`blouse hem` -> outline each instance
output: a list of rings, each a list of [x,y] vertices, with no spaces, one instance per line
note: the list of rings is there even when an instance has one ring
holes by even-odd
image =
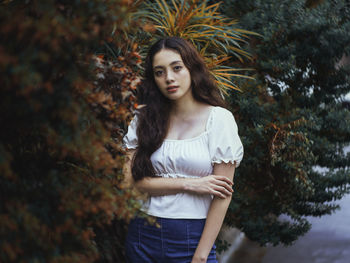
[[[191,216],[183,216],[185,215],[175,216],[163,215],[161,214],[151,213],[147,211],[141,209],[143,212],[150,216],[165,218],[172,219],[205,219],[208,217],[206,216],[197,216],[199,217]]]

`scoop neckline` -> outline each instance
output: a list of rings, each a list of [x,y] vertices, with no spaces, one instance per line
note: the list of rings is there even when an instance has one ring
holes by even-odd
[[[171,139],[165,138],[164,141],[173,142],[179,142],[195,140],[200,138],[209,133],[210,127],[208,127],[212,117],[212,115],[216,106],[213,106],[211,110],[210,111],[209,115],[206,122],[206,130],[198,135],[194,137],[190,138],[182,139]]]

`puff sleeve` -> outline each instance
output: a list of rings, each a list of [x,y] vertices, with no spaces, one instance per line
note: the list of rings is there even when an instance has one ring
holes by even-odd
[[[137,126],[138,118],[136,114],[133,119],[131,121],[128,127],[128,130],[126,134],[123,138],[123,147],[129,149],[136,149],[138,145],[138,140],[136,132],[137,130]]]
[[[231,112],[221,107],[217,107],[211,123],[209,138],[209,151],[211,159],[211,164],[218,163],[226,163],[231,162],[232,164],[236,161],[236,167],[238,167],[243,157],[243,146],[238,134],[238,128],[236,123],[234,117]]]

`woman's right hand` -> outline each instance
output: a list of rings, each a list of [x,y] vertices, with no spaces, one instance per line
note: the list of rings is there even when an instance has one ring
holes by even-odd
[[[211,194],[220,198],[224,198],[228,197],[232,195],[233,190],[232,188],[233,184],[230,179],[225,176],[219,175],[208,175],[210,176],[206,176],[199,178],[192,178],[187,180],[187,187],[188,192],[191,192],[197,194]]]

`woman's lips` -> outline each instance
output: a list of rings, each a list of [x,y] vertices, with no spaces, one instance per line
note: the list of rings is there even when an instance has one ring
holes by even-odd
[[[169,93],[173,93],[176,92],[179,87],[177,86],[169,86],[168,88],[167,86],[167,90]]]

